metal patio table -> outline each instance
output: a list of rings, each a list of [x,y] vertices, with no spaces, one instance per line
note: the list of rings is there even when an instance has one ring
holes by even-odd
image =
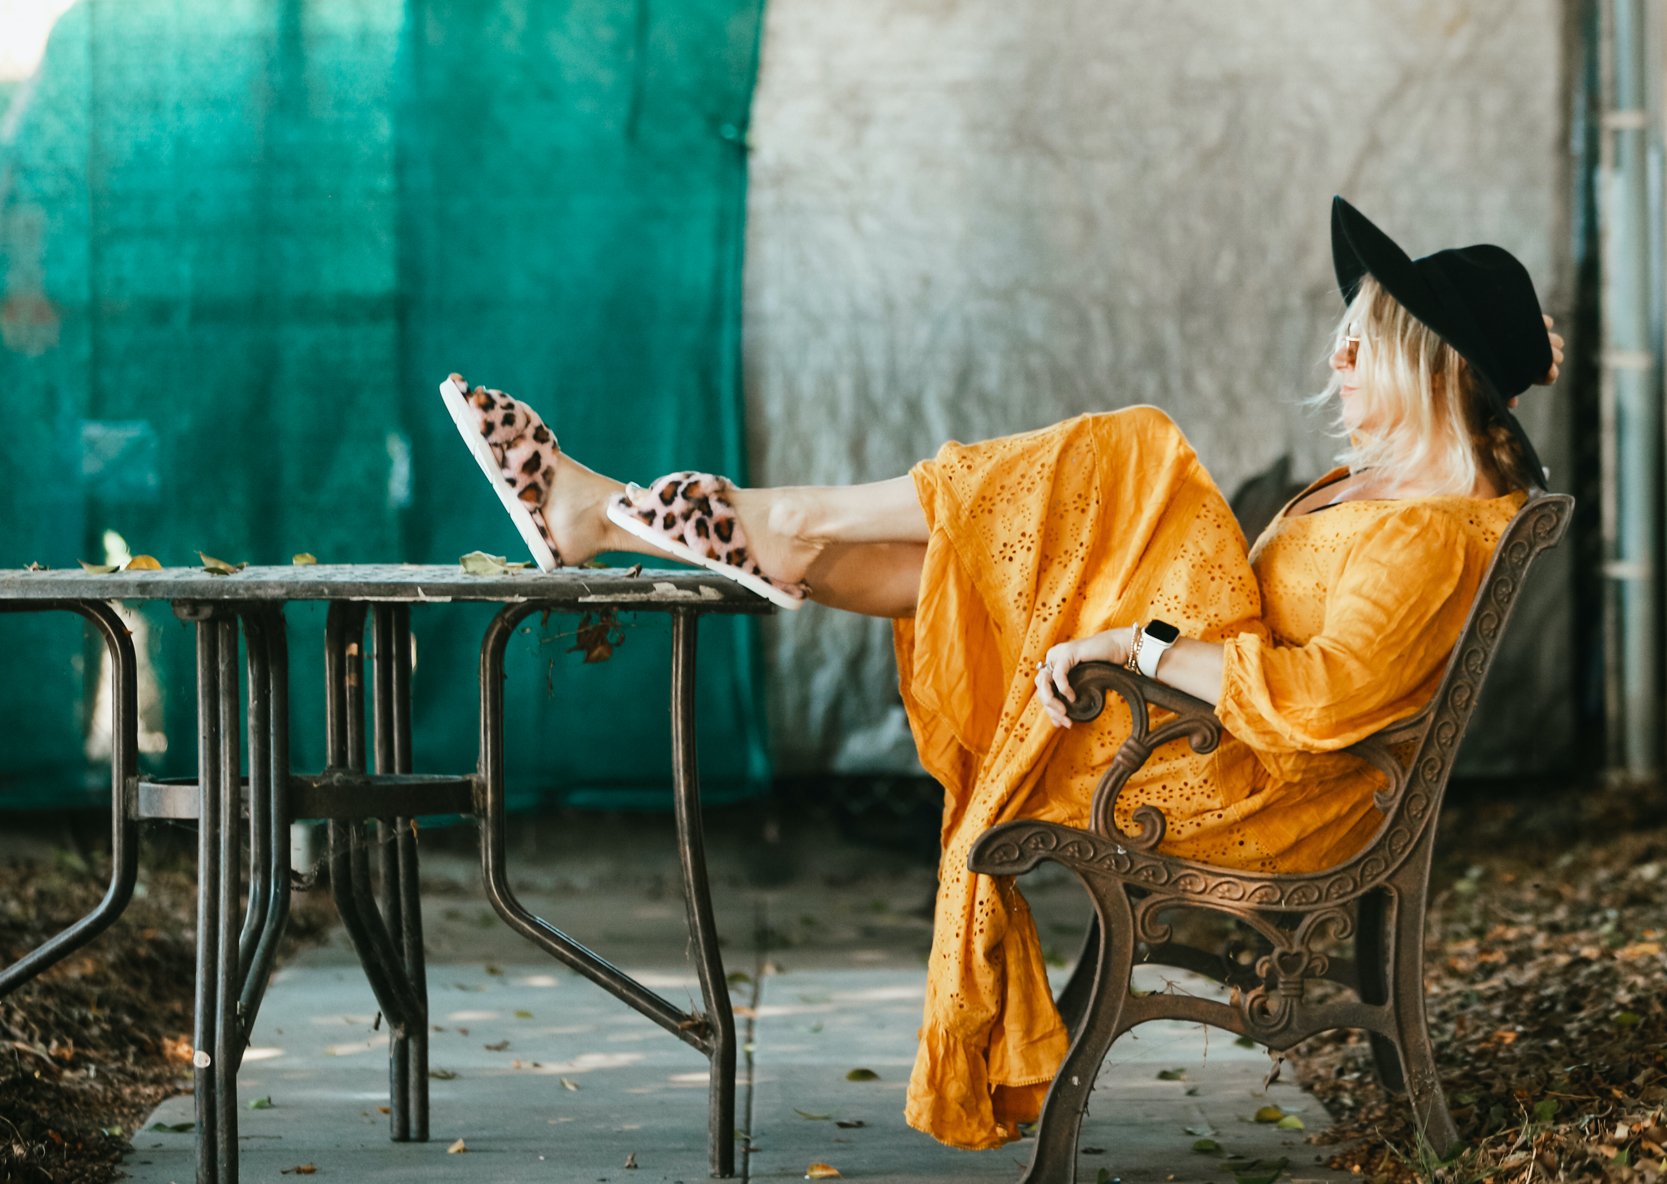
[[[390,1135],[396,1142],[428,1139],[427,1007],[414,818],[434,814],[473,814],[480,826],[483,879],[491,903],[508,926],[704,1054],[709,1059],[709,1156],[713,1176],[733,1175],[736,1034],[711,906],[699,805],[693,712],[697,622],[701,613],[767,613],[769,604],[721,577],[687,571],[583,569],[476,576],[453,565],[251,567],[226,576],[192,568],[104,574],[42,570],[0,573],[0,611],[66,611],[85,617],[101,635],[113,669],[112,870],[106,894],[86,916],[0,973],[0,997],[34,977],[107,929],[131,899],[137,872],[137,825],[146,819],[189,819],[198,822],[198,926],[194,1063],[198,1184],[233,1184],[238,1175],[236,1073],[255,1021],[288,914],[291,873],[287,826],[295,820],[326,819],[332,895],[390,1031]],[[688,914],[704,1011],[684,1011],[525,908],[510,889],[506,870],[503,703],[505,649],[517,625],[534,612],[602,612],[610,609],[671,614],[670,704],[675,818]],[[480,650],[480,752],[473,774],[418,774],[411,769],[411,609],[414,605],[473,601],[503,604],[486,628]],[[137,670],[131,639],[114,601],[170,601],[177,616],[196,625],[199,773],[189,784],[143,778],[137,768]],[[288,652],[283,606],[292,601],[326,602],[326,764],[318,774],[296,774],[289,766]],[[365,723],[364,630],[369,617],[373,635],[371,727]],[[373,818],[381,829],[381,891],[373,892],[367,825]],[[248,818],[247,906],[240,911],[243,814]],[[247,713],[248,773],[241,771],[241,715]],[[247,657],[246,700],[240,693],[239,634]]]

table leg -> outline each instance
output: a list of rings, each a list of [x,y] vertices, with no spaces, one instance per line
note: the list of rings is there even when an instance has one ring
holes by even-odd
[[[736,1035],[733,1013],[718,941],[704,851],[703,821],[700,808],[694,712],[697,615],[679,610],[672,617],[671,711],[676,825],[689,926],[695,942],[697,968],[707,1020],[710,1024],[709,1125],[709,1161],[711,1176],[726,1177],[734,1174]]]
[[[693,738],[694,613],[677,613],[674,626],[674,744],[678,757],[677,767],[679,840],[691,920],[699,952],[698,969],[708,1013],[686,1013],[521,905],[508,882],[504,777],[503,694],[505,650],[517,624],[539,606],[514,604],[498,612],[481,643],[479,787],[476,814],[480,821],[482,872],[488,899],[508,926],[707,1056],[711,1065],[710,1110],[710,1158],[712,1175],[733,1174],[734,1028],[710,904],[699,821]]]
[[[235,1087],[228,1070],[232,1067],[224,1004],[236,969],[235,929],[238,775],[236,631],[203,606],[188,606],[184,614],[197,623],[199,814],[196,994],[193,1061],[197,1128],[197,1184],[234,1184],[237,1172]],[[229,780],[225,756],[231,752]],[[228,847],[233,867],[227,867]]]
[[[112,674],[111,876],[104,895],[91,912],[12,964],[0,969],[0,997],[6,996],[99,935],[112,924],[130,902],[137,877],[137,824],[131,798],[137,778],[137,684],[135,655],[129,631],[114,608],[102,602],[75,602],[8,603],[0,611],[36,611],[60,609],[80,614],[98,629],[110,658]]]
[[[389,1028],[391,1066],[399,1048],[415,1025],[426,1027],[426,1009],[422,1005],[371,892],[365,823],[333,819],[328,823],[330,876],[333,899]],[[362,649],[365,605],[339,602],[331,604],[327,619],[326,680],[328,764],[332,768],[364,773],[366,767]],[[405,1112],[400,1090],[391,1089],[390,1108],[391,1135],[397,1140],[408,1138],[393,1115],[396,1107]]]
[[[282,607],[272,606],[253,611],[243,618],[248,652],[249,686],[251,853],[249,919],[239,946],[239,964],[242,974],[239,1000],[240,1034],[237,1059],[240,1064],[262,1002],[278,946],[286,928],[290,906],[289,792],[288,685],[287,639]]]
[[[428,1037],[426,979],[423,951],[415,824],[411,817],[397,817],[381,822],[381,911],[419,1011],[403,1032],[390,1041],[390,1136],[397,1141],[426,1141],[428,1137]],[[374,648],[373,733],[377,773],[411,773],[410,692],[411,654],[410,614],[408,605],[378,604],[372,609]]]
[[[237,618],[228,614],[214,623],[219,632],[219,711],[220,719],[219,826],[210,839],[219,845],[216,920],[218,924],[212,1074],[216,1075],[214,1098],[216,1110],[218,1184],[236,1184],[238,1171],[236,1070],[241,1057],[242,1029],[237,1009],[240,982],[239,947],[241,868],[240,800],[241,796],[241,744],[238,658],[239,632]]]

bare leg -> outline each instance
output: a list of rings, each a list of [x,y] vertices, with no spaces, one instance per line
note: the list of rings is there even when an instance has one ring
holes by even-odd
[[[848,611],[889,618],[912,617],[915,613],[926,549],[924,543],[844,543],[827,546],[809,568],[804,578],[812,590],[810,598],[818,603]]]
[[[877,615],[904,615],[914,610],[908,572],[913,569],[913,589],[918,589],[919,569],[929,531],[911,477],[850,486],[810,486],[735,490],[730,498],[759,565],[772,577],[790,583],[805,580],[815,589],[829,588],[817,601]],[[605,517],[606,500],[624,486],[562,454],[542,508],[560,553],[568,563],[580,563],[601,551],[622,551],[652,555],[663,554],[651,544],[617,527]],[[906,612],[881,612],[886,605],[902,608]]]

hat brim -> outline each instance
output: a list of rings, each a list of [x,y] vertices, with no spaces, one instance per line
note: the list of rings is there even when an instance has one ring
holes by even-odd
[[[1431,296],[1427,286],[1417,274],[1410,256],[1382,231],[1341,196],[1335,196],[1332,207],[1331,234],[1334,271],[1345,303],[1354,300],[1364,276],[1370,274],[1397,300],[1417,315],[1417,306],[1427,304]]]

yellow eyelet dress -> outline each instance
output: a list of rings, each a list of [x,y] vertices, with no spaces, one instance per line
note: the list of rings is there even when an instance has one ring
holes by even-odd
[[[1127,710],[1115,696],[1095,723],[1056,730],[1034,700],[1035,666],[1055,643],[1156,617],[1176,624],[1183,636],[1225,643],[1225,669],[1218,711],[1229,734],[1213,754],[1169,744],[1131,779],[1118,804],[1122,823],[1142,803],[1161,807],[1169,823],[1162,851],[1226,867],[1297,873],[1331,866],[1359,850],[1380,820],[1370,801],[1381,780],[1354,759],[1328,754],[1415,712],[1432,694],[1498,538],[1524,498],[1441,497],[1341,503],[1320,513],[1276,519],[1250,551],[1223,497],[1176,426],[1157,408],[1135,407],[973,445],[950,443],[911,471],[931,530],[915,617],[894,624],[901,692],[922,763],[945,789],[941,860],[924,1021],[904,1114],[909,1124],[950,1145],[979,1150],[1015,1140],[1019,1123],[1033,1121],[1067,1046],[1028,909],[1013,882],[969,873],[967,851],[984,829],[1027,816],[1085,826],[1093,787],[1130,728]]]

